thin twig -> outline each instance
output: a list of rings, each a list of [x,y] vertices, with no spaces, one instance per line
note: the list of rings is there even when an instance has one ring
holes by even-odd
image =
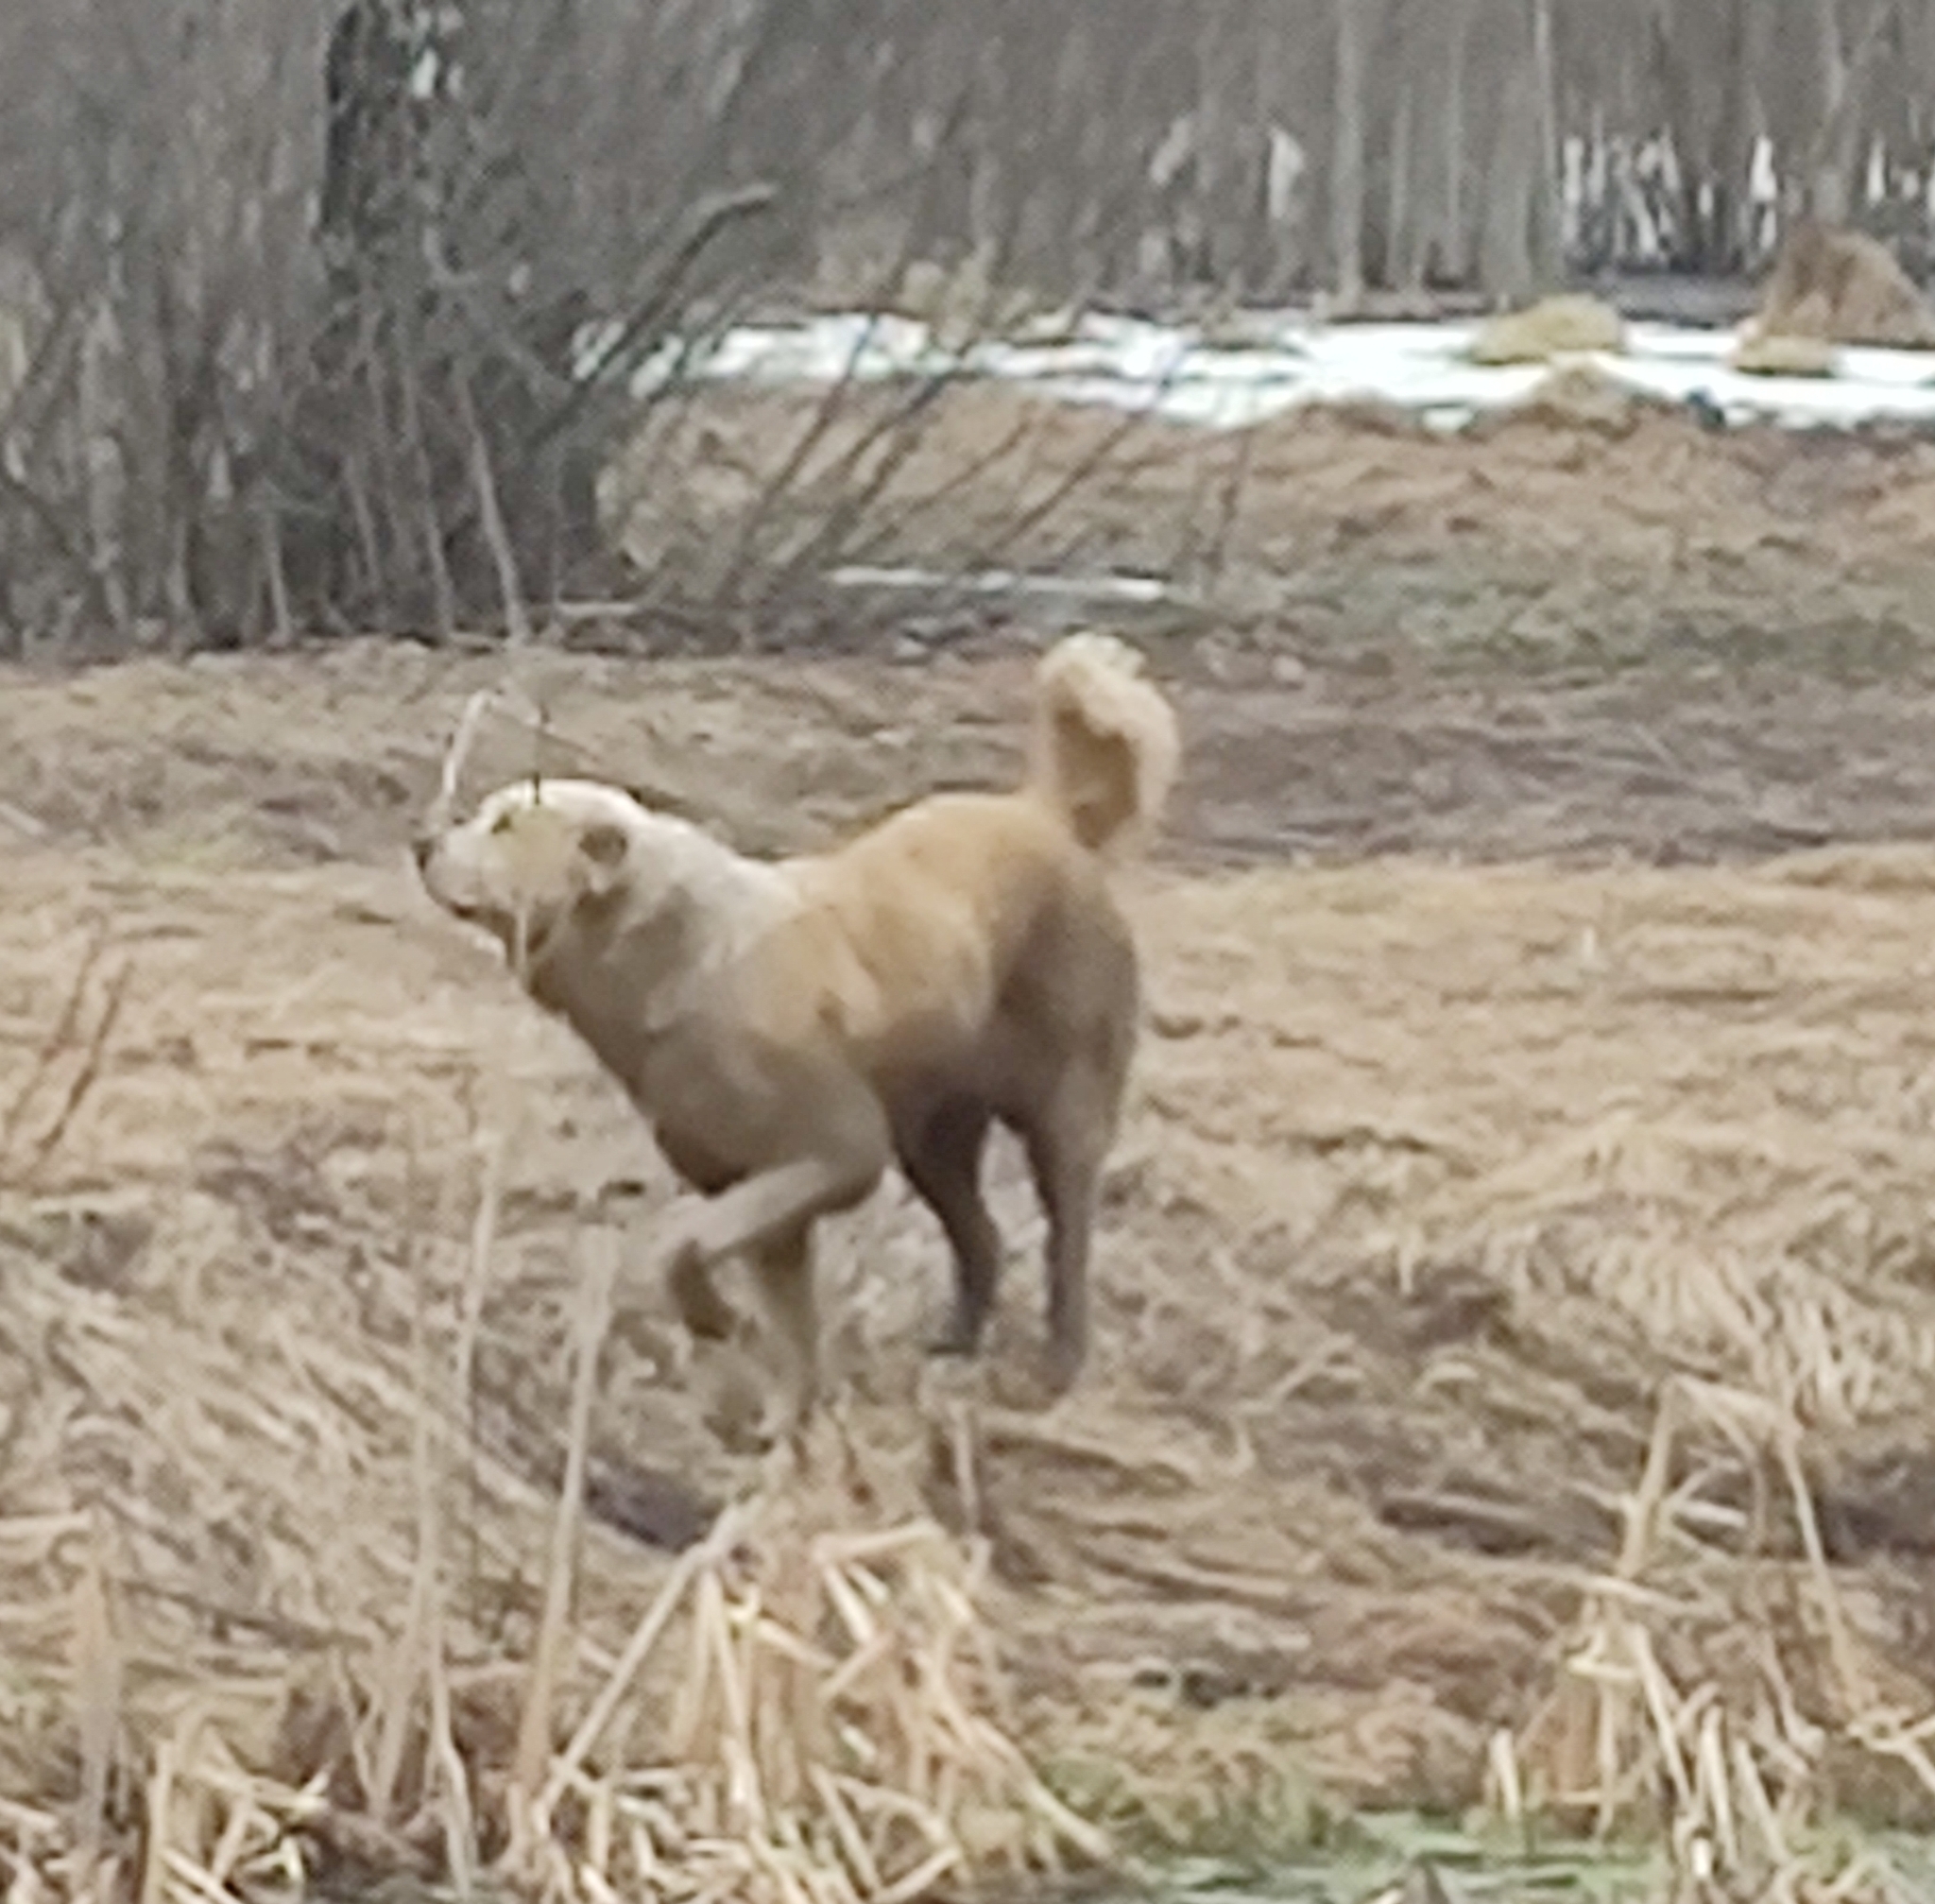
[[[538,1805],[539,1815],[551,1815],[613,1716],[691,1586],[703,1570],[715,1566],[739,1539],[745,1523],[745,1510],[735,1505],[722,1512],[708,1536],[680,1555],[570,1741],[555,1760]]]
[[[475,409],[468,377],[459,372],[454,379],[457,400],[470,446],[472,474],[483,531],[494,563],[505,612],[509,644],[514,648],[528,645],[533,632],[518,572],[516,557],[503,518],[488,447]]]
[[[100,1075],[110,1038],[121,1013],[132,969],[131,962],[124,962],[107,982],[106,996],[83,1055],[55,1118],[37,1141],[28,1166],[28,1176],[37,1175],[59,1147]]]
[[[491,710],[497,698],[496,690],[479,690],[468,697],[441,762],[438,791],[424,818],[424,828],[431,833],[440,832],[451,824],[456,811],[461,778],[484,715]]]
[[[579,1256],[584,1274],[565,1470],[554,1528],[544,1603],[520,1729],[513,1787],[527,1804],[541,1790],[551,1741],[553,1708],[572,1595],[574,1554],[581,1527],[591,1415],[598,1364],[609,1324],[616,1272],[615,1239],[602,1226],[586,1225],[579,1232]]]
[[[78,961],[58,1019],[38,1050],[26,1081],[0,1117],[0,1162],[5,1162],[37,1092],[60,1056],[75,1041],[82,1015],[88,985],[107,943],[106,925],[96,925]]]

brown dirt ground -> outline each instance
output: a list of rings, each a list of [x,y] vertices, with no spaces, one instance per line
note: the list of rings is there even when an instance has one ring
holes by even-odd
[[[1935,1464],[1935,851],[1913,842],[1935,809],[1935,695],[1923,668],[1935,541],[1935,448],[1706,437],[1674,418],[1614,437],[1518,425],[1461,445],[1330,420],[1270,428],[1249,450],[1237,605],[1148,638],[1185,711],[1191,754],[1171,844],[1131,895],[1147,948],[1152,1024],[1099,1253],[1099,1345],[1091,1380],[1052,1420],[1031,1412],[1022,1377],[1038,1309],[1035,1217],[1003,1155],[999,1197],[1016,1251],[978,1445],[982,1520],[997,1536],[1002,1629],[1049,1751],[1128,1750],[1122,1702],[1169,1702],[1174,1741],[1199,1707],[1246,1695],[1310,1774],[1348,1799],[1466,1799],[1492,1727],[1519,1721],[1552,1680],[1589,1581],[1609,1562],[1669,1373],[1778,1398],[1803,1417],[1836,1567],[1877,1699],[1926,1700]],[[404,873],[399,839],[463,695],[498,666],[393,643],[292,657],[164,662],[0,679],[0,1607],[26,1656],[58,1638],[47,1526],[92,1508],[122,1619],[157,1686],[251,1672],[395,1621],[408,1582],[412,1316],[443,1345],[456,1327],[483,1133],[509,1145],[469,1425],[490,1457],[456,1509],[465,1643],[482,1660],[527,1634],[566,1396],[576,1193],[644,1160],[637,1127],[569,1038],[522,1005],[492,958],[432,914]],[[985,628],[955,652],[673,662],[572,654],[537,662],[559,729],[605,771],[660,791],[760,850],[810,843],[927,788],[1006,773],[1026,688],[1025,646]],[[836,1231],[827,1269],[865,1432],[920,1461],[914,1340],[944,1289],[937,1238],[898,1186]],[[743,1476],[696,1424],[683,1348],[642,1290],[647,1320],[612,1357],[594,1437],[607,1519],[665,1518],[652,1475],[717,1498]],[[1169,438],[1024,560],[1151,559],[1156,519],[1233,448]],[[663,1560],[608,1525],[586,1643],[608,1646]],[[1728,1562],[1686,1605],[1797,1601],[1793,1533],[1778,1514],[1766,1557]],[[1739,1549],[1750,1467],[1719,1447],[1695,1478],[1712,1546]],[[59,1735],[59,1704],[0,1676],[17,1741]],[[1067,462],[1103,420],[1016,411]],[[797,400],[730,398],[708,427],[745,432]],[[499,736],[495,771],[525,770],[529,742]]]

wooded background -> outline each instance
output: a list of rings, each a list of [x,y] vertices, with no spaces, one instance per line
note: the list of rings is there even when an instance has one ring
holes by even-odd
[[[625,378],[663,336],[797,303],[880,304],[919,260],[1053,304],[1084,299],[1170,311],[1195,298],[1276,301],[1464,288],[1502,300],[1611,269],[1739,276],[1763,265],[1784,218],[1804,208],[1881,232],[1915,272],[1927,265],[1935,180],[1935,0],[469,0],[399,21],[420,39],[410,126],[395,163],[431,178],[388,246],[317,242],[328,123],[324,51],[342,7],[310,0],[8,0],[0,34],[0,638],[20,648],[85,627],[134,641],[146,624],[241,639],[333,621],[452,624],[516,590],[540,597],[582,580],[586,477],[627,421]],[[621,327],[597,377],[573,379],[569,334],[594,316]]]

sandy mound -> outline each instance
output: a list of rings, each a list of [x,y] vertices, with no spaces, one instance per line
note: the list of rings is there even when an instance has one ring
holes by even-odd
[[[1481,327],[1469,349],[1472,362],[1493,366],[1550,362],[1560,355],[1592,352],[1619,352],[1624,343],[1624,322],[1616,309],[1600,300],[1586,296],[1570,294],[1550,298],[1523,310],[1498,315]]]
[[[1828,377],[1835,373],[1839,351],[1827,337],[1766,333],[1750,327],[1730,357],[1731,367],[1741,373],[1789,377]]]
[[[1628,436],[1646,415],[1657,416],[1670,407],[1655,395],[1627,387],[1592,362],[1561,363],[1547,373],[1521,401],[1481,417],[1469,428],[1478,440],[1493,440],[1529,424],[1557,431],[1614,437]]]
[[[1326,634],[1349,625],[1339,648],[1389,643],[1391,624],[1470,618],[1473,591],[1552,592],[1575,630],[1630,620],[1635,641],[1653,638],[1662,567],[1691,562],[1704,610],[1731,616],[1759,643],[1777,622],[1804,640],[1820,638],[1822,580],[1852,559],[1900,588],[1889,612],[1921,627],[1928,611],[1920,572],[1935,543],[1935,447],[1908,431],[1792,432],[1752,423],[1707,433],[1683,404],[1646,406],[1617,442],[1556,429],[1433,432],[1416,417],[1358,403],[1305,407],[1237,433],[1209,432],[988,384],[950,385],[923,403],[910,436],[892,434],[906,396],[876,384],[853,387],[829,414],[824,392],[718,387],[661,410],[612,472],[613,519],[642,553],[671,564],[690,600],[745,582],[747,549],[804,575],[828,558],[952,574],[992,562],[1008,571],[1066,576],[1108,572],[1172,578],[1186,601],[1163,626],[1187,626],[1203,591],[1217,615]],[[958,629],[1020,621],[1024,605],[998,595],[933,602],[901,592],[890,628],[869,616],[879,603],[848,589],[816,604],[813,640],[884,650],[912,624],[941,645]],[[804,589],[746,617],[746,649],[801,631]],[[828,526],[849,502],[855,472],[879,488],[858,541],[828,555]]]
[[[1072,330],[1072,316],[1044,312],[1042,300],[1024,289],[999,289],[991,279],[985,258],[977,251],[951,267],[927,259],[910,261],[890,301],[893,310],[927,324],[935,343],[943,350],[958,352],[988,337],[1005,335],[1019,329],[1032,317],[1049,317],[1048,332]]]
[[[1935,314],[1886,246],[1863,233],[1831,229],[1811,221],[1799,224],[1783,243],[1753,322],[1753,334],[1770,338],[1814,338],[1839,343],[1911,348],[1935,348]]]

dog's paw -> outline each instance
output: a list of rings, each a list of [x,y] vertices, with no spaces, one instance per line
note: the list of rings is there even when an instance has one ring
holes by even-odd
[[[938,1359],[972,1359],[979,1355],[984,1330],[979,1319],[957,1312],[951,1312],[945,1325],[927,1338],[923,1347],[928,1356]]]
[[[1051,1336],[1040,1359],[1040,1374],[1050,1400],[1058,1400],[1069,1395],[1079,1381],[1086,1361],[1086,1343]]]
[[[716,1405],[707,1415],[707,1426],[728,1454],[762,1460],[780,1473],[802,1475],[812,1473],[811,1418],[801,1418],[780,1408],[749,1409],[722,1408]]]
[[[759,1413],[749,1417],[741,1412],[714,1408],[706,1415],[706,1426],[727,1453],[745,1458],[764,1458],[773,1454],[779,1442],[764,1415]]]
[[[695,1252],[688,1251],[670,1256],[665,1264],[666,1280],[678,1316],[694,1340],[711,1343],[723,1343],[731,1340],[738,1331],[738,1318],[732,1307],[722,1297],[701,1258]]]
[[[694,1368],[701,1397],[700,1415],[708,1431],[727,1452],[741,1457],[765,1457],[798,1438],[811,1412],[776,1390],[773,1377],[743,1338],[728,1345],[696,1344]]]
[[[728,1354],[704,1358],[713,1365],[705,1370],[707,1392],[700,1413],[707,1429],[723,1449],[736,1455],[759,1455],[770,1449],[772,1438],[767,1420],[768,1413],[756,1372],[744,1354]]]

